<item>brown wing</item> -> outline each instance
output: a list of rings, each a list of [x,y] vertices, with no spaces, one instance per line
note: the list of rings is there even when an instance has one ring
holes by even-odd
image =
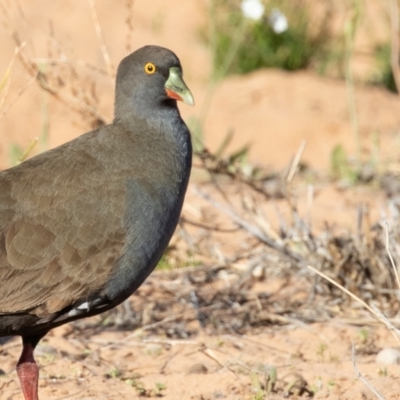
[[[117,150],[102,148],[98,135],[90,133],[75,141],[27,161],[19,166],[0,173],[0,313],[14,313],[28,311],[39,316],[45,316],[58,311],[80,299],[87,297],[99,290],[105,283],[113,265],[118,258],[124,243],[125,233],[122,224],[125,196],[125,170],[118,162],[110,163],[110,157],[118,157]],[[119,171],[113,170],[112,165]]]

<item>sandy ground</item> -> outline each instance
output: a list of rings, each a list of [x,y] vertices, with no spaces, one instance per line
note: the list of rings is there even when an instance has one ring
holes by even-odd
[[[214,337],[206,335],[186,340],[175,340],[159,337],[139,338],[124,332],[104,332],[85,339],[72,335],[67,337],[61,336],[65,329],[58,329],[51,333],[42,348],[48,353],[38,357],[41,367],[40,393],[42,399],[134,399],[142,397],[156,398],[158,393],[166,400],[185,399],[207,400],[218,399],[283,399],[282,392],[290,392],[289,398],[309,398],[308,390],[315,393],[314,399],[373,399],[367,388],[356,378],[351,359],[351,342],[360,343],[360,327],[351,327],[339,321],[332,321],[328,323],[303,326],[269,327],[257,335],[222,335]],[[381,366],[374,362],[375,355],[366,351],[356,357],[357,367],[366,379],[388,399],[398,399],[399,376],[397,365]],[[271,366],[276,367],[282,380],[278,386],[282,394],[271,394],[257,397],[266,381],[263,371],[268,371]],[[0,380],[1,399],[21,399],[19,388],[15,371]],[[4,346],[1,355],[1,366],[8,371],[13,370],[13,361],[20,352],[16,342]],[[367,329],[375,347],[383,347],[392,341],[387,332],[377,327]],[[297,383],[297,387],[289,391],[290,383],[299,378],[306,380]]]
[[[376,353],[383,347],[397,347],[393,337],[384,327],[355,318],[352,322],[337,318],[321,323],[306,324],[300,320],[288,321],[283,325],[271,323],[263,328],[241,334],[216,334],[196,327],[196,335],[183,340],[144,332],[103,328],[89,334],[68,326],[59,328],[49,334],[36,351],[41,370],[40,399],[135,399],[140,397],[201,400],[224,399],[274,399],[308,397],[336,399],[373,399],[373,395],[357,377],[352,364],[351,343],[356,343],[357,365],[364,377],[388,399],[399,399],[399,365],[380,365],[375,362]],[[258,71],[247,76],[226,78],[215,87],[210,87],[210,53],[201,39],[201,30],[206,28],[206,4],[201,0],[135,0],[131,33],[126,27],[127,12],[124,1],[95,1],[113,72],[126,51],[128,42],[132,49],[151,43],[169,47],[179,55],[185,72],[185,79],[195,95],[196,108],[180,107],[187,122],[203,119],[205,145],[212,150],[218,147],[227,133],[233,130],[234,136],[227,153],[250,143],[250,159],[252,163],[280,170],[285,169],[303,141],[307,143],[302,160],[313,170],[325,177],[328,172],[332,147],[341,143],[348,152],[354,151],[345,82],[317,76],[311,72],[288,73],[271,70]],[[37,0],[34,5],[27,0],[16,3],[5,0],[2,4],[0,32],[0,78],[6,70],[15,49],[10,26],[18,30],[21,41],[26,42],[24,53],[45,65],[53,60],[76,60],[107,69],[93,22],[89,2]],[[54,147],[90,129],[87,120],[40,90],[16,61],[7,98],[0,117],[0,168],[9,167],[10,146],[16,142],[25,149],[35,137],[49,136],[34,152]],[[397,165],[400,142],[400,99],[380,88],[357,86],[356,103],[364,158],[368,157],[379,139],[378,157],[383,164]],[[327,221],[344,230],[354,230],[357,222],[357,206],[368,203],[372,220],[376,220],[386,206],[384,193],[373,187],[359,187],[343,190],[325,179],[315,184],[315,197],[312,210],[313,225],[319,230]],[[0,400],[22,400],[15,369],[20,350],[19,338],[0,346]],[[79,66],[82,75],[95,82],[99,113],[108,120],[112,120],[113,80],[106,74],[91,72]],[[365,32],[371,33],[371,21],[375,17],[376,38],[385,37],[385,19],[376,2],[371,1],[357,42],[363,52],[370,41],[365,40]],[[189,218],[200,218],[198,210],[203,207],[196,190],[200,181],[195,173],[184,208],[184,215]],[[276,393],[265,394],[266,376],[271,367],[277,368],[279,379]],[[295,187],[300,214],[307,212],[306,184]],[[371,74],[371,65],[361,57],[355,60],[354,68],[361,75]],[[222,251],[237,250],[238,236],[229,243],[220,243]],[[276,203],[265,204],[265,212],[270,214],[272,223],[278,223],[274,210]],[[279,284],[267,278],[258,289],[267,292]],[[139,296],[157,296],[145,287]],[[139,307],[133,295],[133,308]]]

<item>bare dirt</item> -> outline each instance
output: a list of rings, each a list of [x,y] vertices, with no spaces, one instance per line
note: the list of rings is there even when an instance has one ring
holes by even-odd
[[[130,300],[134,313],[123,308],[108,316],[58,328],[47,335],[36,351],[41,372],[40,399],[123,399],[150,398],[207,400],[218,399],[278,399],[287,398],[374,399],[374,395],[357,376],[352,361],[352,342],[355,347],[357,367],[368,382],[388,399],[399,399],[399,365],[378,365],[375,359],[379,349],[398,346],[391,333],[354,303],[339,301],[320,291],[315,298],[310,291],[312,275],[299,268],[291,275],[269,254],[260,273],[248,276],[249,254],[257,245],[243,230],[214,232],[212,236],[206,228],[190,225],[179,229],[173,241],[177,253],[186,254],[185,268],[178,273],[157,271]],[[128,14],[124,1],[95,1],[113,72],[127,50],[127,41],[133,50],[145,44],[157,44],[171,48],[180,56],[186,79],[195,96],[196,108],[180,107],[188,124],[202,118],[205,146],[214,151],[229,131],[235,132],[227,154],[246,144],[250,144],[249,159],[252,164],[271,168],[279,173],[286,170],[303,140],[307,143],[302,158],[310,173],[294,180],[293,195],[300,215],[309,217],[316,232],[321,232],[328,222],[340,232],[357,231],[359,205],[368,205],[371,225],[388,209],[387,194],[377,185],[341,186],[329,179],[330,158],[333,147],[340,143],[351,155],[355,148],[351,127],[345,81],[320,77],[310,71],[292,73],[270,70],[257,71],[247,76],[226,78],[214,88],[209,86],[211,69],[210,54],[200,32],[206,28],[206,4],[200,0],[136,0],[133,7],[132,32],[125,24]],[[18,3],[2,0],[1,4],[0,49],[0,83],[16,48],[11,29],[17,29],[21,43],[25,42],[24,55],[43,64],[42,68],[61,68],[60,60],[74,60],[85,85],[95,80],[98,112],[108,120],[112,120],[113,82],[108,75],[84,68],[83,64],[92,64],[103,70],[107,68],[93,22],[89,2],[39,0],[34,3],[24,0]],[[46,136],[32,153],[54,147],[90,129],[86,116],[75,112],[39,88],[20,63],[16,60],[5,104],[0,106],[0,168],[10,167],[10,148],[15,143],[26,149],[34,138]],[[380,166],[397,174],[400,137],[400,98],[377,87],[358,85],[356,89],[356,106],[364,159],[376,151]],[[201,224],[217,223],[220,228],[231,230],[236,228],[232,221],[199,195],[199,191],[218,196],[214,187],[196,167],[184,207],[183,218]],[[0,346],[0,400],[22,399],[15,369],[21,347],[17,338]],[[379,1],[370,1],[357,41],[362,55],[374,41],[386,36],[386,18]],[[287,201],[278,197],[265,201],[261,208],[271,224],[271,231],[278,231],[281,222],[277,208],[288,219]],[[373,63],[363,55],[354,59],[354,68],[359,81],[373,72]],[[237,205],[244,199],[223,178],[219,184]],[[268,377],[275,368],[278,378],[273,390],[268,392]],[[308,196],[310,182],[315,186],[312,207]],[[195,240],[196,245],[188,251],[188,237]],[[196,281],[196,268],[207,277]],[[201,299],[201,307],[196,309],[194,296]],[[347,17],[344,7],[338,25]],[[72,85],[70,76],[63,85]],[[223,304],[218,312],[212,307]]]

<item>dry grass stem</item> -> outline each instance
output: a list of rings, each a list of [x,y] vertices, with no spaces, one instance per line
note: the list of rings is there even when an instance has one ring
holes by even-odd
[[[245,230],[265,244],[270,247],[277,250],[283,254],[296,261],[301,263],[305,263],[305,260],[300,255],[295,253],[281,245],[272,239],[268,237],[256,226],[251,224],[247,221],[240,217],[236,212],[220,203],[214,199],[208,194],[202,191],[197,188],[196,193],[201,197],[209,202],[216,208],[222,212],[226,215],[231,218],[232,221],[240,227]]]
[[[127,12],[126,13],[127,16],[125,20],[126,28],[126,54],[130,54],[132,51],[132,45],[131,47],[133,33],[134,29],[133,24],[133,12],[134,0],[125,0],[126,8]]]
[[[286,181],[289,185],[292,182],[295,175],[302,156],[304,152],[307,142],[303,140],[300,145],[296,153],[290,168],[287,176]]]
[[[355,350],[354,343],[352,343],[352,361],[354,370],[358,379],[360,379],[369,389],[377,398],[381,400],[385,400],[385,398],[375,389],[372,386],[362,375],[358,369],[356,365],[355,356]]]
[[[114,83],[115,74],[108,51],[105,41],[104,35],[99,21],[97,10],[95,5],[94,0],[88,0],[96,33],[98,37],[101,49],[102,55],[106,65],[112,84]]]
[[[24,47],[26,43],[22,43],[21,45],[16,47],[14,51],[14,53],[7,67],[3,77],[1,81],[0,82],[0,94],[2,91],[2,95],[0,99],[0,112],[1,112],[9,92],[11,86],[13,70],[14,70],[14,65],[19,53]]]
[[[15,104],[18,100],[29,87],[36,81],[36,77],[32,76],[27,82],[24,86],[20,87],[19,89],[12,99],[8,102],[7,106],[4,106],[2,110],[0,108],[0,121]]]
[[[352,293],[344,287],[332,279],[322,272],[316,269],[309,265],[307,267],[314,272],[322,277],[351,297],[362,305],[367,309],[374,315],[379,319],[379,315],[377,315],[375,311],[365,302],[357,296]]]
[[[396,341],[400,346],[400,336],[398,335],[398,331],[389,320],[385,317],[383,317],[383,314],[375,308],[369,305],[360,298],[329,277],[325,274],[309,265],[308,264],[308,268],[332,284],[351,297],[359,303],[364,307],[391,331]]]

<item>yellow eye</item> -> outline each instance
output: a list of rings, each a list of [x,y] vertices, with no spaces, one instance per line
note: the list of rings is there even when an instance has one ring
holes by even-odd
[[[155,73],[156,71],[156,67],[153,63],[149,62],[145,64],[144,69],[146,73],[150,75]]]

